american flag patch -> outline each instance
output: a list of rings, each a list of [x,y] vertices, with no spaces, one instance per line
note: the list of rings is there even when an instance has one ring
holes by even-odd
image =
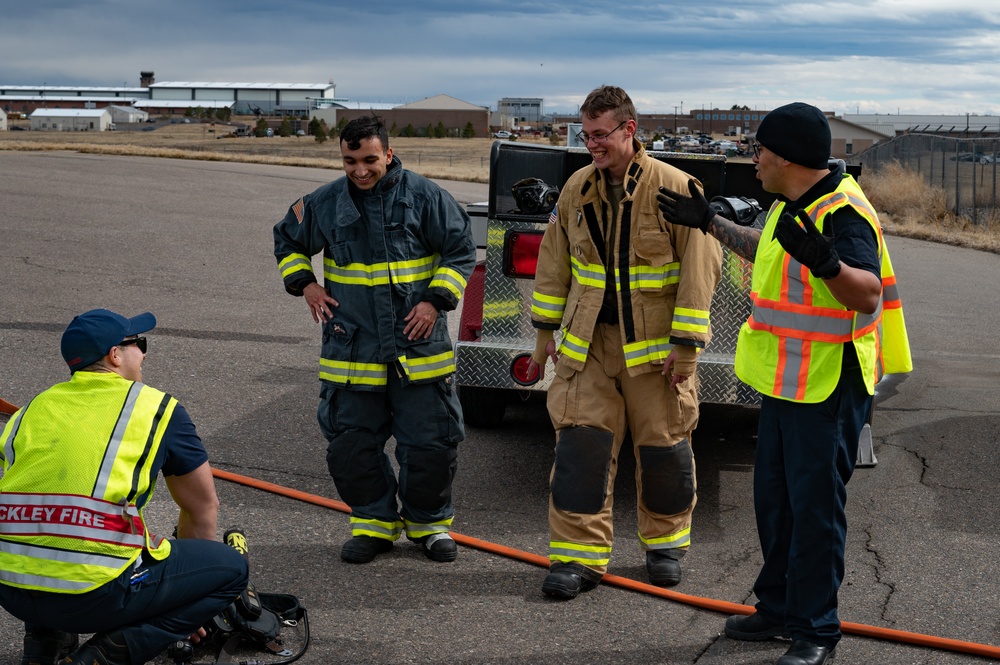
[[[549,216],[548,223],[553,224],[557,222],[557,206],[554,206],[552,211]]]
[[[292,207],[292,211],[293,211],[299,223],[301,224],[303,220],[304,205],[304,201],[300,198]]]

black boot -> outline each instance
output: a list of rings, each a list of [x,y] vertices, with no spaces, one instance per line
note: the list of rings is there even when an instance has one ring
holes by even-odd
[[[113,631],[95,635],[71,654],[59,661],[57,665],[132,665],[126,644],[121,631]]]
[[[750,615],[737,615],[729,617],[725,624],[725,635],[733,639],[751,641],[761,641],[779,637],[789,637],[788,633],[783,626],[771,623],[762,617],[758,611]]]
[[[431,560],[438,562],[451,562],[456,560],[458,554],[457,545],[452,537],[447,533],[436,533],[416,541],[423,547],[425,555]]]
[[[663,550],[651,550],[646,552],[646,567],[649,580],[651,584],[660,587],[671,587],[677,585],[681,580],[681,570],[680,559],[686,554],[686,549],[667,549]]]
[[[787,650],[785,654],[776,661],[776,665],[823,665],[830,662],[834,658],[835,652],[835,648],[826,647],[802,640],[793,640],[791,647]]]
[[[21,665],[53,665],[58,659],[63,657],[77,648],[79,642],[78,635],[40,626],[25,627],[24,648]]]
[[[596,587],[603,575],[578,563],[553,563],[543,583],[542,589],[545,594],[551,597],[563,600],[569,600],[575,598],[579,593],[590,591]]]
[[[341,557],[345,562],[356,563],[368,563],[375,559],[377,555],[391,550],[393,546],[393,541],[385,539],[367,536],[355,536],[344,543],[341,552]]]

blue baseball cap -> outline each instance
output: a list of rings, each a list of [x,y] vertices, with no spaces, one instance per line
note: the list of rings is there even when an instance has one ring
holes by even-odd
[[[89,365],[100,359],[127,337],[150,331],[156,326],[156,319],[152,313],[147,312],[131,318],[127,318],[106,309],[94,309],[75,317],[64,332],[61,341],[61,354],[72,372]]]

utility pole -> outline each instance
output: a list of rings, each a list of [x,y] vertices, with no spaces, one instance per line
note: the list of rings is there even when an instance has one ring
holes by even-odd
[[[677,114],[678,106],[676,105],[672,108],[674,108],[674,126],[673,133],[676,137],[677,131]]]

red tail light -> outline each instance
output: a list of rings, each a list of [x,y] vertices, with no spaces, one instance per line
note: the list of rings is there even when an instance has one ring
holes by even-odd
[[[514,381],[520,385],[525,386],[530,386],[538,382],[539,378],[539,370],[537,366],[529,374],[528,367],[530,359],[530,354],[520,354],[512,361],[510,373]]]
[[[503,264],[504,274],[509,277],[533,279],[535,276],[539,249],[544,233],[543,231],[509,231],[505,237],[504,245]]]

